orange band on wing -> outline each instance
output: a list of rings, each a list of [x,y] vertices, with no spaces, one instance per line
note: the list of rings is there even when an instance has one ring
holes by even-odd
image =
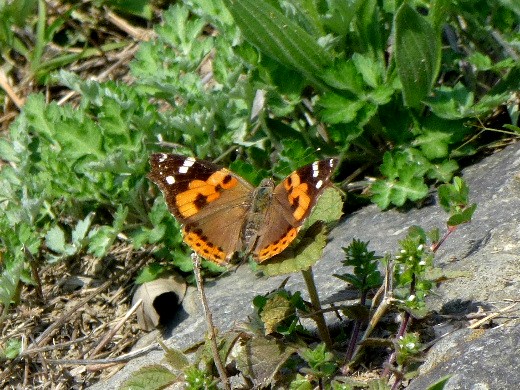
[[[224,170],[213,173],[206,181],[200,180],[194,180],[189,183],[188,190],[178,194],[175,199],[176,205],[183,218],[188,218],[196,214],[203,206],[216,200],[220,197],[220,192],[224,189],[228,189],[232,188],[238,184],[237,179]]]
[[[289,194],[289,201],[293,207],[296,206],[293,212],[293,215],[296,220],[299,221],[304,217],[310,206],[311,200],[309,196],[307,195],[308,191],[308,186],[306,183],[302,183],[291,191]]]
[[[218,264],[222,264],[226,263],[226,253],[219,247],[214,245],[209,241],[207,237],[203,235],[202,231],[198,229],[188,231],[186,227],[183,230],[183,240],[199,255],[203,257],[208,260],[212,261]]]
[[[284,236],[283,236],[277,241],[273,243],[262,249],[258,252],[257,259],[258,262],[262,262],[280,253],[296,238],[299,228],[290,228]]]
[[[298,221],[302,220],[306,214],[311,204],[311,200],[308,194],[308,183],[302,183],[300,177],[297,173],[292,173],[284,182],[284,187],[288,192],[288,199],[290,203],[293,208],[293,214],[294,218]]]
[[[223,189],[228,189],[232,188],[237,185],[238,181],[235,177],[231,176],[227,170],[221,170],[212,174],[206,181],[206,183],[215,187],[220,187]]]

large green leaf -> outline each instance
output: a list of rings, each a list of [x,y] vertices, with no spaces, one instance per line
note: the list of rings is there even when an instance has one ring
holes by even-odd
[[[410,107],[419,107],[422,101],[429,93],[433,84],[436,79],[440,64],[441,53],[440,36],[430,24],[427,19],[422,16],[407,3],[403,3],[396,14],[395,21],[395,58],[398,72],[402,85],[405,104]]]
[[[270,4],[262,0],[223,0],[246,39],[263,53],[290,68],[297,70],[313,83],[321,85],[317,75],[321,74],[327,66],[332,63],[332,58],[316,41],[316,39]]]

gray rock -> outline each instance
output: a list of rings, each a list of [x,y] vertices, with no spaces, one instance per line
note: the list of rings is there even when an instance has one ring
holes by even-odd
[[[520,384],[519,370],[520,364],[520,325],[510,327],[502,327],[494,329],[482,330],[461,329],[444,338],[433,346],[428,354],[428,358],[420,369],[420,375],[411,382],[407,389],[412,390],[423,390],[446,375],[451,375],[445,385],[444,390],[507,390],[518,389]]]
[[[520,144],[514,144],[499,152],[464,170],[463,175],[469,186],[471,201],[478,204],[472,223],[462,226],[453,233],[437,253],[435,264],[447,274],[458,272],[459,276],[442,282],[428,300],[432,309],[451,316],[465,314],[480,307],[487,309],[500,309],[510,304],[511,300],[520,300],[519,252],[520,240]],[[414,389],[423,389],[425,385],[447,374],[454,374],[447,389],[511,389],[520,384],[520,369],[518,341],[520,328],[516,326],[483,331],[479,338],[467,343],[467,335],[473,331],[465,330],[444,339],[430,351],[427,362],[431,370],[421,370],[421,375],[411,383]],[[404,212],[397,210],[382,212],[375,206],[369,206],[349,216],[331,232],[331,240],[325,249],[323,258],[313,269],[321,299],[325,302],[335,300],[345,292],[345,283],[330,275],[346,271],[340,262],[345,258],[341,247],[345,247],[355,238],[370,242],[369,248],[379,254],[396,252],[398,241],[404,238],[410,226],[418,225],[428,230],[435,227],[445,230],[446,213],[434,202],[429,206]],[[223,331],[246,319],[251,310],[252,298],[276,288],[284,278],[280,277],[268,278],[258,277],[245,265],[237,270],[207,284],[206,290],[216,326]],[[203,338],[206,328],[196,298],[185,301],[194,303],[179,314],[169,333],[168,343],[178,348],[184,348]],[[163,352],[155,351],[130,362],[117,374],[105,382],[95,385],[91,389],[115,389],[136,370],[143,366],[163,362]],[[293,275],[286,286],[292,290],[306,291],[300,275]],[[444,361],[438,351],[443,349],[454,353]],[[518,318],[519,308],[507,313],[508,318]],[[438,326],[437,330],[440,334],[452,328]],[[506,322],[507,317],[495,321]],[[504,379],[497,379],[497,375],[504,375]],[[477,353],[479,349],[483,354],[480,358]]]

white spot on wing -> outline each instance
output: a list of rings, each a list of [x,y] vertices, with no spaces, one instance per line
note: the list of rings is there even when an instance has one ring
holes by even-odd
[[[166,180],[167,184],[171,185],[175,183],[175,179],[174,177],[170,175],[170,176],[165,177],[165,182]]]
[[[179,167],[179,173],[184,174],[186,174],[188,172],[189,168],[189,166],[182,165],[184,166]]]
[[[161,163],[164,162],[167,158],[167,154],[163,153],[162,152],[159,158],[159,162]]]
[[[314,177],[318,177],[319,171],[319,163],[320,162],[316,161],[312,163],[312,167],[313,171],[312,176]]]
[[[187,157],[183,163],[183,166],[188,167],[194,166],[192,165],[194,164],[196,160],[192,157],[188,157],[188,159]]]
[[[323,182],[322,180],[318,180],[315,185],[316,189],[318,189],[318,190],[323,186]]]

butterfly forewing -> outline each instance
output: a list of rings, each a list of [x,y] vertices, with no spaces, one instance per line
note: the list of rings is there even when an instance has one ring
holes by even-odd
[[[206,161],[178,155],[159,153],[150,157],[151,171],[148,177],[159,186],[163,193],[170,212],[184,225],[183,230],[184,241],[197,253],[205,258],[221,264],[229,262],[235,252],[251,252],[256,261],[262,262],[283,251],[295,238],[301,226],[310,213],[318,198],[326,187],[330,186],[330,179],[337,162],[334,158],[318,161],[298,169],[273,189],[271,185],[261,191],[257,190],[242,178],[228,170]]]
[[[296,237],[299,230],[305,220],[311,212],[323,190],[331,185],[331,177],[337,164],[337,159],[327,159],[312,163],[297,170],[291,174],[275,187],[272,201],[266,213],[266,222],[268,226],[260,237],[253,253],[256,260],[260,262],[267,260],[283,251]]]
[[[158,185],[162,191],[166,202],[170,211],[184,226],[183,230],[184,240],[193,250],[205,258],[220,263],[229,261],[239,244],[242,223],[248,210],[253,187],[241,178],[229,171],[209,162],[179,155],[159,153],[152,155],[150,160],[151,171],[148,177]]]

